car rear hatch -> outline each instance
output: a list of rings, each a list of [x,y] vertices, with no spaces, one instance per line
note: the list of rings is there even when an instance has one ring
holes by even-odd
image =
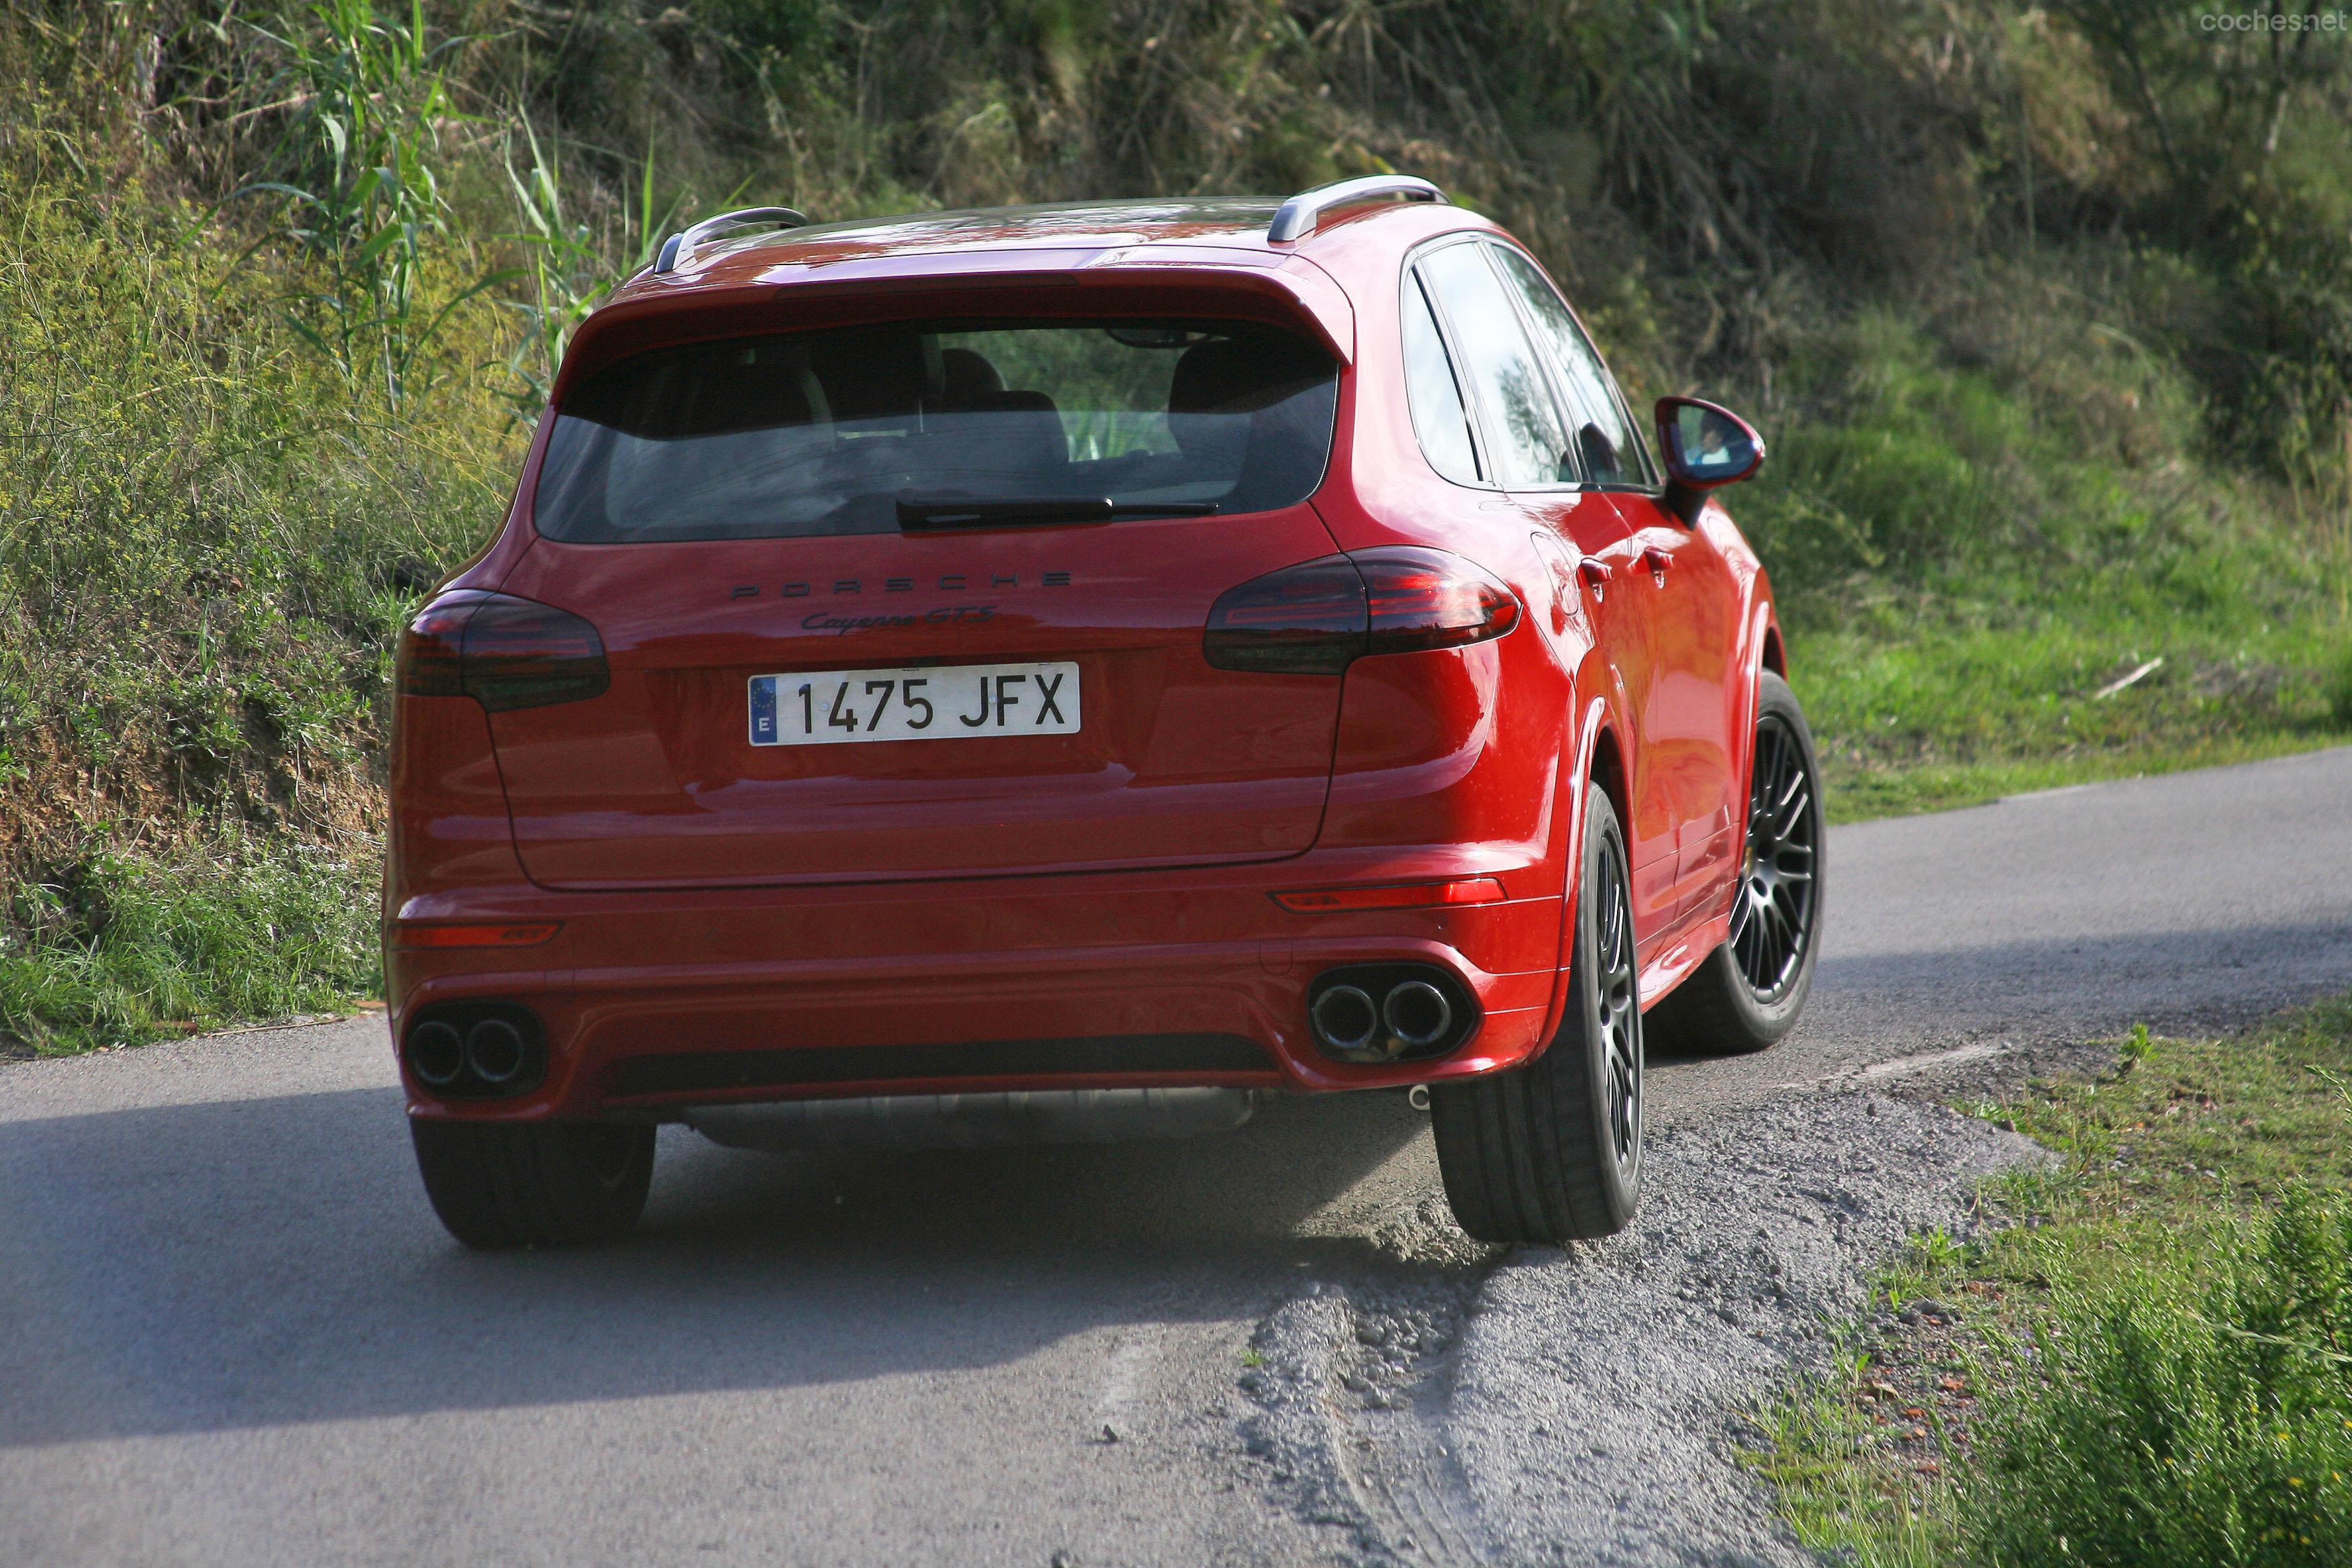
[[[1295,855],[1315,840],[1328,788],[1341,682],[1331,675],[1215,669],[1202,658],[1203,625],[1226,588],[1336,548],[1307,500],[1328,458],[1338,387],[1337,362],[1305,333],[1216,317],[1044,319],[991,314],[740,335],[656,348],[612,362],[563,394],[533,499],[540,538],[499,589],[586,619],[602,637],[610,685],[592,698],[494,710],[492,731],[521,859],[543,886],[605,889],[877,880],[1233,862]]]

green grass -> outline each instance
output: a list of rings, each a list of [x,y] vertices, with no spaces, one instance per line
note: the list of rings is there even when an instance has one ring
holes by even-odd
[[[1941,1439],[1936,1472],[1890,1445],[1872,1384],[1900,1347],[1856,1353],[1768,1410],[1753,1462],[1775,1487],[1783,1513],[1809,1546],[1864,1564],[2110,1564],[2119,1568],[2340,1563],[2352,1557],[2352,1108],[2342,1086],[2352,1063],[2352,1000],[2344,998],[2219,1041],[2150,1039],[2143,1028],[2122,1044],[2116,1073],[2040,1086],[2015,1104],[1976,1108],[2037,1138],[2062,1156],[2056,1166],[2006,1176],[1989,1194],[2014,1224],[1965,1247],[1926,1242],[1878,1281],[1879,1298],[1961,1303],[1945,1355],[1968,1374],[1929,1414]]]
[[[381,742],[392,638],[421,586],[483,542],[500,514],[520,446],[495,357],[510,331],[488,302],[458,305],[435,353],[407,353],[396,399],[378,365],[361,374],[318,351],[289,299],[311,278],[300,258],[270,264],[228,216],[145,187],[153,165],[100,174],[86,149],[142,142],[101,90],[103,49],[75,50],[68,62],[0,26],[0,74],[44,85],[0,105],[0,1051],[59,1051],[155,1038],[196,1026],[336,1008],[376,987],[373,895],[383,833]],[[438,257],[406,280],[435,315],[467,287],[459,258]]]
[[[2057,291],[2084,261],[2058,256],[2035,271],[1992,265],[1948,301],[1942,338],[1890,311],[1867,312],[1799,342],[1785,365],[1792,412],[1765,477],[1728,499],[1773,573],[1789,636],[1792,679],[1819,738],[1832,813],[1843,820],[1971,804],[2007,793],[2258,757],[2352,740],[2352,623],[2345,613],[2352,564],[2329,501],[2250,484],[2215,467],[2195,447],[2192,391],[2181,372],[2076,329],[2052,345]],[[2074,308],[2120,315],[2131,309],[2129,276],[2065,291]],[[1955,363],[1951,340],[1968,342],[1972,363]]]
[[[382,987],[373,907],[373,868],[295,839],[238,836],[190,842],[167,858],[103,852],[89,857],[73,884],[19,884],[9,932],[0,935],[0,1016],[26,1032],[28,1047],[42,1055],[131,1043],[251,1019],[342,1010]]]

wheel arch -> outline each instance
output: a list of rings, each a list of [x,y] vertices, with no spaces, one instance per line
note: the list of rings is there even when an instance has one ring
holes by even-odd
[[[1760,586],[1748,614],[1741,683],[1737,689],[1739,707],[1736,729],[1737,751],[1733,759],[1733,776],[1739,785],[1742,801],[1754,763],[1754,731],[1760,708],[1762,674],[1768,671],[1784,679],[1787,676],[1785,643],[1769,595],[1760,591]]]
[[[1603,682],[1600,692],[1584,700],[1578,712],[1573,768],[1570,775],[1570,821],[1564,851],[1559,951],[1552,997],[1539,1042],[1528,1059],[1542,1056],[1558,1032],[1567,1005],[1587,819],[1587,784],[1599,784],[1622,822],[1630,820],[1630,759],[1626,753],[1622,716],[1615,709],[1622,695],[1612,684]]]
[[[1603,719],[1594,726],[1594,733],[1590,745],[1590,758],[1582,773],[1586,780],[1600,786],[1608,796],[1622,823],[1630,820],[1630,777],[1622,747],[1614,725]],[[1577,807],[1580,818],[1576,847],[1580,866],[1582,803],[1580,794]]]

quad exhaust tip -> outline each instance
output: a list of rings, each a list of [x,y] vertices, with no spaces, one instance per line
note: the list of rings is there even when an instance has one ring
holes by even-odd
[[[524,1069],[528,1058],[526,1044],[520,1032],[509,1021],[493,1016],[475,1023],[466,1035],[464,1053],[466,1063],[483,1083],[496,1087],[509,1084]]]
[[[522,1005],[497,999],[433,1005],[407,1026],[402,1050],[410,1079],[422,1088],[446,1099],[508,1097],[530,1091],[543,1079],[547,1059],[543,1030],[536,1016]]]
[[[429,1020],[418,1025],[410,1034],[407,1052],[411,1068],[418,1080],[432,1088],[445,1088],[456,1082],[467,1067],[466,1042],[455,1026],[441,1020]]]
[[[1317,1038],[1326,1048],[1343,1054],[1361,1053],[1372,1048],[1381,1023],[1381,1010],[1366,990],[1351,984],[1330,986],[1316,998],[1310,1014]]]
[[[1327,1054],[1346,1061],[1371,1064],[1441,1055],[1462,1044],[1476,1023],[1475,1002],[1464,999],[1454,979],[1425,964],[1359,965],[1327,973],[1310,997],[1307,1017],[1316,1044]]]
[[[1454,1009],[1443,992],[1425,980],[1407,980],[1391,988],[1381,1005],[1381,1018],[1391,1034],[1402,1043],[1406,1050],[1426,1049],[1443,1040],[1452,1028]]]

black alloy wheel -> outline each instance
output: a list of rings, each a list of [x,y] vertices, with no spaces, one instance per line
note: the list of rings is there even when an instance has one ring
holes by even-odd
[[[1622,860],[1615,854],[1601,857],[1593,891],[1597,897],[1595,969],[1600,1033],[1605,1044],[1608,1122],[1612,1148],[1622,1172],[1638,1165],[1640,1148],[1643,1045],[1630,899]]]
[[[1820,779],[1812,742],[1801,709],[1781,677],[1766,670],[1760,675],[1747,824],[1726,939],[1674,990],[1654,1004],[1644,1020],[1650,1043],[1663,1052],[1689,1055],[1719,1055],[1760,1050],[1787,1035],[1802,1009],[1816,963],[1822,919],[1825,830]]]
[[[1758,1001],[1768,1005],[1783,997],[1809,953],[1814,925],[1814,878],[1820,826],[1810,758],[1783,718],[1767,712],[1758,725],[1740,889],[1735,900],[1727,942],[1743,979]]]

